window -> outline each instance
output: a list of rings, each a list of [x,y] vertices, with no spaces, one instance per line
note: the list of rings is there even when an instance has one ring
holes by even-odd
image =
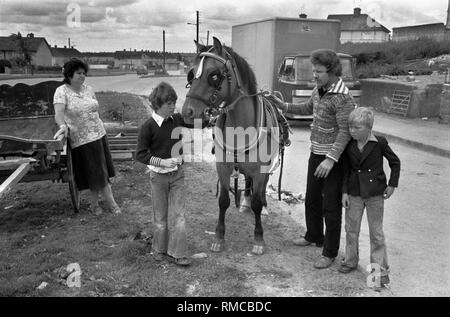
[[[283,80],[290,81],[294,81],[295,79],[294,59],[295,58],[287,58],[281,66],[279,72],[279,78]]]

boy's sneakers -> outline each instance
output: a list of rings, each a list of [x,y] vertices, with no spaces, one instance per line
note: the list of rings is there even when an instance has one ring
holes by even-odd
[[[341,264],[338,269],[339,272],[345,274],[350,273],[352,271],[356,269],[356,267],[352,267],[348,266],[344,263],[341,263]]]
[[[384,288],[389,288],[389,286],[390,280],[388,275],[385,275],[380,277],[380,286],[376,286],[374,287],[374,291],[379,292]]]
[[[159,252],[153,250],[151,253],[152,256],[156,262],[160,262],[164,260],[166,255],[166,254]]]
[[[317,269],[323,269],[327,268],[333,264],[335,258],[330,258],[322,255],[314,264],[314,267]]]
[[[176,258],[173,257],[168,255],[167,257],[169,260],[171,262],[177,265],[182,266],[187,266],[191,265],[191,261],[190,259],[186,257]]]

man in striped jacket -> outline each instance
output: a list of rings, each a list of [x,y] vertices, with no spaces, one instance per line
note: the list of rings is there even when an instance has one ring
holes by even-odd
[[[356,108],[356,104],[340,76],[342,75],[342,66],[338,57],[334,50],[315,50],[311,56],[312,69],[316,85],[308,102],[298,104],[290,103],[284,103],[276,97],[272,97],[278,108],[285,112],[303,115],[313,115],[313,122],[311,126],[311,154],[309,159],[305,207],[305,214],[307,231],[305,236],[298,239],[294,239],[293,244],[300,246],[308,246],[314,243],[319,247],[323,247],[322,256],[315,262],[314,267],[320,269],[330,267],[338,253],[340,240],[342,212],[341,196],[342,192],[343,168],[340,158],[351,138],[348,125],[348,118],[351,111]],[[324,235],[324,219],[326,227]]]

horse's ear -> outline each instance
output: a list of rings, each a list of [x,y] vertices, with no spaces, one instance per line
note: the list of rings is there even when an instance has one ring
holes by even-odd
[[[213,45],[214,49],[220,57],[221,54],[222,56],[222,44],[219,39],[218,39],[215,37],[213,37]]]
[[[206,46],[199,43],[195,40],[194,41],[194,42],[198,50],[198,52],[202,52],[203,51],[206,49]]]

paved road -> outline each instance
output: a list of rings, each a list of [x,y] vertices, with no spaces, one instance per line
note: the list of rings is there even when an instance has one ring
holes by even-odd
[[[392,291],[395,296],[450,296],[450,207],[450,196],[448,192],[450,185],[450,160],[391,142],[392,149],[397,152],[403,162],[400,180],[400,186],[391,199],[386,202],[384,225],[388,246],[388,254],[391,266]],[[283,188],[297,193],[306,191],[306,169],[309,152],[309,128],[306,123],[294,128],[291,147],[286,150]],[[148,95],[153,87],[161,80],[166,80],[174,86],[179,96],[178,107],[182,105],[186,91],[184,87],[186,81],[185,77],[169,78],[139,78],[135,75],[126,75],[113,77],[88,77],[87,82],[97,91],[104,91],[108,90]],[[369,262],[369,240],[366,216],[364,216],[361,234],[360,250],[361,266],[366,267]],[[294,219],[304,226],[304,205],[297,206],[298,213],[293,214]],[[18,82],[37,83],[43,79],[33,80],[4,81],[0,83],[14,84]],[[271,180],[276,184],[279,175],[274,174]],[[345,246],[345,235],[343,230],[341,245]],[[390,171],[386,163],[386,170]]]

